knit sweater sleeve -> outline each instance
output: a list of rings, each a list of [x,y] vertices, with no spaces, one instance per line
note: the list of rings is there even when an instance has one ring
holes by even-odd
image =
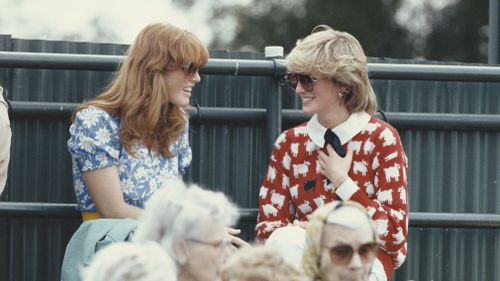
[[[259,194],[259,206],[257,222],[255,229],[256,238],[260,240],[264,240],[268,238],[271,233],[276,229],[280,227],[285,226],[293,221],[294,213],[292,209],[291,197],[289,189],[289,185],[290,157],[288,153],[290,142],[287,138],[285,131],[276,140],[269,163]]]
[[[372,134],[371,138],[375,146],[372,153],[373,157],[371,164],[374,174],[374,179],[373,179],[375,194],[371,199],[366,192],[359,188],[353,180],[349,179],[337,189],[337,193],[342,200],[353,200],[363,204],[374,221],[383,250],[390,254],[394,263],[394,268],[398,268],[404,261],[406,257],[407,251],[408,215],[408,202],[407,173],[408,169],[407,160],[399,135],[395,129],[388,124]]]

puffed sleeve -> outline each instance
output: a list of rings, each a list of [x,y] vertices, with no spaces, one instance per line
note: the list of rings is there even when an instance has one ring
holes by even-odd
[[[81,168],[81,172],[90,171],[103,168],[114,165],[118,163],[121,145],[119,139],[119,128],[118,122],[105,111],[93,107],[89,107],[78,112],[73,123],[70,127],[70,137],[67,143],[69,152],[72,156],[74,162]]]
[[[186,169],[188,168],[191,162],[192,158],[192,152],[191,148],[189,144],[189,124],[187,123],[185,128],[181,133],[179,141],[179,151],[178,155],[179,171],[178,171],[180,175],[184,174]]]

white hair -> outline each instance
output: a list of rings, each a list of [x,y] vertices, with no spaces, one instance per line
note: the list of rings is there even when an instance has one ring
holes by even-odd
[[[152,241],[143,244],[139,243],[123,242],[114,243],[99,251],[93,259],[90,265],[82,270],[82,281],[150,281],[173,280],[177,280],[177,272],[175,262],[165,251],[159,244]]]
[[[172,245],[177,241],[188,238],[201,238],[206,235],[207,224],[218,223],[225,226],[231,226],[238,220],[238,208],[232,203],[228,199],[222,192],[217,192],[203,189],[194,183],[187,186],[182,181],[169,181],[165,187],[157,191],[149,200],[146,204],[143,214],[139,220],[139,225],[133,239],[138,242],[142,242],[151,240],[157,242],[161,245],[172,255]]]

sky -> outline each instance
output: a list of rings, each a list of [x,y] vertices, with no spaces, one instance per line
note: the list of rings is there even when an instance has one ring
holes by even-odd
[[[67,0],[0,0],[0,34],[10,34],[13,38],[32,39],[67,40],[130,44],[143,27],[152,22],[166,21],[192,32],[208,45],[212,41],[213,35],[209,25],[210,7],[215,1],[219,4],[230,3],[249,4],[251,0],[183,0],[194,4],[187,9],[183,9],[171,0],[87,0],[83,1]],[[427,2],[439,7],[452,0],[404,0],[405,4],[398,14],[397,19],[411,28],[420,29],[425,33],[425,18],[418,17],[418,8],[422,3]],[[227,22],[227,40],[230,40],[234,29],[234,23]],[[417,13],[410,13],[417,8]],[[102,27],[97,30],[95,26]]]

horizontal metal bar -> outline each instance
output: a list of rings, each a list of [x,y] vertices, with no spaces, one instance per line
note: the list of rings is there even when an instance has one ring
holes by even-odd
[[[492,66],[476,66],[454,65],[442,65],[420,64],[396,64],[368,63],[370,78],[375,79],[409,80],[463,81],[488,82],[500,81],[500,67]]]
[[[23,68],[46,69],[85,70],[108,71],[115,71],[120,63],[124,60],[125,56],[111,55],[98,55],[76,54],[17,52],[10,52],[0,51],[0,67]],[[209,59],[208,63],[203,70],[203,74],[241,75],[268,76],[272,76],[276,73],[286,73],[286,66],[281,64],[277,64],[272,60],[231,59]]]
[[[48,69],[81,70],[110,71],[115,71],[120,63],[124,58],[124,56],[85,54],[75,54],[53,53],[18,52],[10,52],[0,51],[0,67],[23,68]]]
[[[410,227],[437,228],[489,228],[500,229],[500,214],[478,214],[456,213],[413,212],[410,215]],[[50,203],[20,202],[0,202],[0,218],[40,218],[49,219],[53,218],[58,219],[80,219],[80,212],[76,211],[75,204]],[[249,208],[240,209],[241,221],[255,222],[257,215],[257,209]]]
[[[398,112],[384,112],[389,123],[400,129],[405,129],[409,128],[413,129],[440,130],[485,130],[500,131],[500,115],[496,114],[466,114],[444,113],[420,113]],[[309,117],[304,114],[299,110],[283,110],[283,122],[298,123],[307,121]],[[382,118],[382,116],[378,113],[374,115],[378,118]]]
[[[27,202],[0,202],[0,218],[35,218],[52,219],[50,218],[59,219],[76,219],[81,217],[81,214],[75,208],[77,204],[49,203]]]
[[[491,228],[500,229],[500,214],[480,214],[458,213],[442,213],[426,212],[424,213],[410,213],[410,226],[413,227],[436,228]]]
[[[386,116],[391,124],[399,128],[450,130],[487,130],[500,131],[500,115],[492,114],[463,114],[441,113],[415,113],[385,112]],[[189,107],[188,111],[191,121],[207,122],[261,122],[265,121],[266,115],[265,109],[261,108],[240,108],[206,107]],[[20,117],[29,117],[40,118],[47,117],[65,119],[69,118],[74,109],[79,105],[76,103],[59,103],[37,102],[28,102],[14,101],[12,104],[15,118]],[[300,110],[292,110],[284,109],[282,115],[284,123],[292,124],[296,124],[307,121],[310,118]],[[375,115],[380,118],[380,115]]]
[[[373,79],[416,80],[468,81],[483,82],[500,82],[500,67],[496,66],[443,65],[423,64],[368,63],[369,75]],[[0,67],[23,68],[50,69],[91,70],[104,71],[115,71],[119,63],[123,60],[125,56],[48,53],[20,52],[12,52],[0,51]],[[286,60],[282,59],[268,60],[226,59],[215,59],[210,59],[203,72],[207,74],[240,75],[260,75],[279,76],[286,73]]]

